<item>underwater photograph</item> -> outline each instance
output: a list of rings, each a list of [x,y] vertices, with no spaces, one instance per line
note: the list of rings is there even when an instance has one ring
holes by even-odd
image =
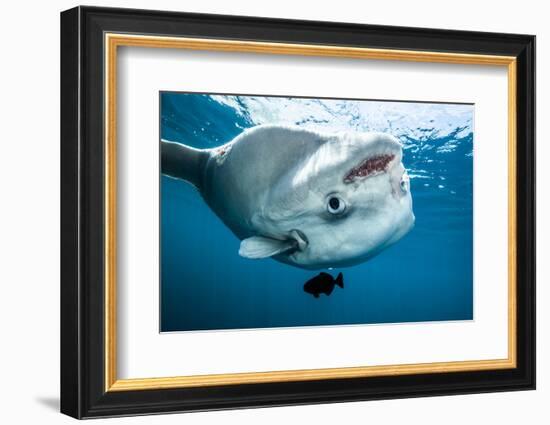
[[[160,332],[196,331],[473,320],[473,212],[474,104],[319,98],[177,92],[160,92]]]

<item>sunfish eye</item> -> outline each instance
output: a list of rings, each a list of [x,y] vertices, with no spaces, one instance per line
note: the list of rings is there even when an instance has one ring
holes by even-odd
[[[409,183],[410,180],[408,174],[405,172],[402,177],[400,182],[400,186],[401,190],[405,193],[408,191]]]
[[[329,213],[334,214],[341,214],[345,211],[346,207],[345,201],[339,197],[334,195],[330,195],[328,199],[327,205],[327,209]]]

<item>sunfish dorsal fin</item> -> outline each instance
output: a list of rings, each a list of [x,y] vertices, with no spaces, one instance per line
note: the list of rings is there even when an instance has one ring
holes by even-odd
[[[162,173],[171,177],[185,180],[192,184],[200,190],[201,189],[205,166],[210,153],[209,149],[198,149],[178,143],[165,140],[161,140],[161,155]]]
[[[296,247],[296,241],[292,240],[280,240],[259,236],[254,236],[249,238],[242,240],[239,251],[239,255],[246,258],[255,259],[267,258],[289,250]]]

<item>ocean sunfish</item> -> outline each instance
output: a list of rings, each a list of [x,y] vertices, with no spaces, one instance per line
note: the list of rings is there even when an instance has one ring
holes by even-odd
[[[414,225],[409,179],[402,162],[402,147],[398,140],[389,134],[348,132],[329,134],[288,126],[262,125],[245,130],[227,144],[211,149],[197,149],[165,140],[161,141],[161,161],[162,173],[174,178],[185,180],[195,186],[211,209],[241,241],[239,253],[243,257],[255,259],[271,257],[283,263],[306,269],[316,269],[351,266],[366,261],[403,237]]]

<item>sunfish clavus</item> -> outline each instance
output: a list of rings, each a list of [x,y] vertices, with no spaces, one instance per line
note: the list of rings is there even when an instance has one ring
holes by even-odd
[[[392,135],[381,133],[359,133],[353,132],[328,134],[292,127],[270,125],[254,127],[244,131],[228,143],[217,148],[200,150],[177,143],[162,140],[161,155],[162,172],[169,176],[187,181],[197,188],[208,205],[234,234],[241,240],[239,255],[249,258],[273,258],[284,263],[307,269],[350,266],[366,261],[403,237],[413,226],[414,220],[408,175],[402,163],[402,146]]]

